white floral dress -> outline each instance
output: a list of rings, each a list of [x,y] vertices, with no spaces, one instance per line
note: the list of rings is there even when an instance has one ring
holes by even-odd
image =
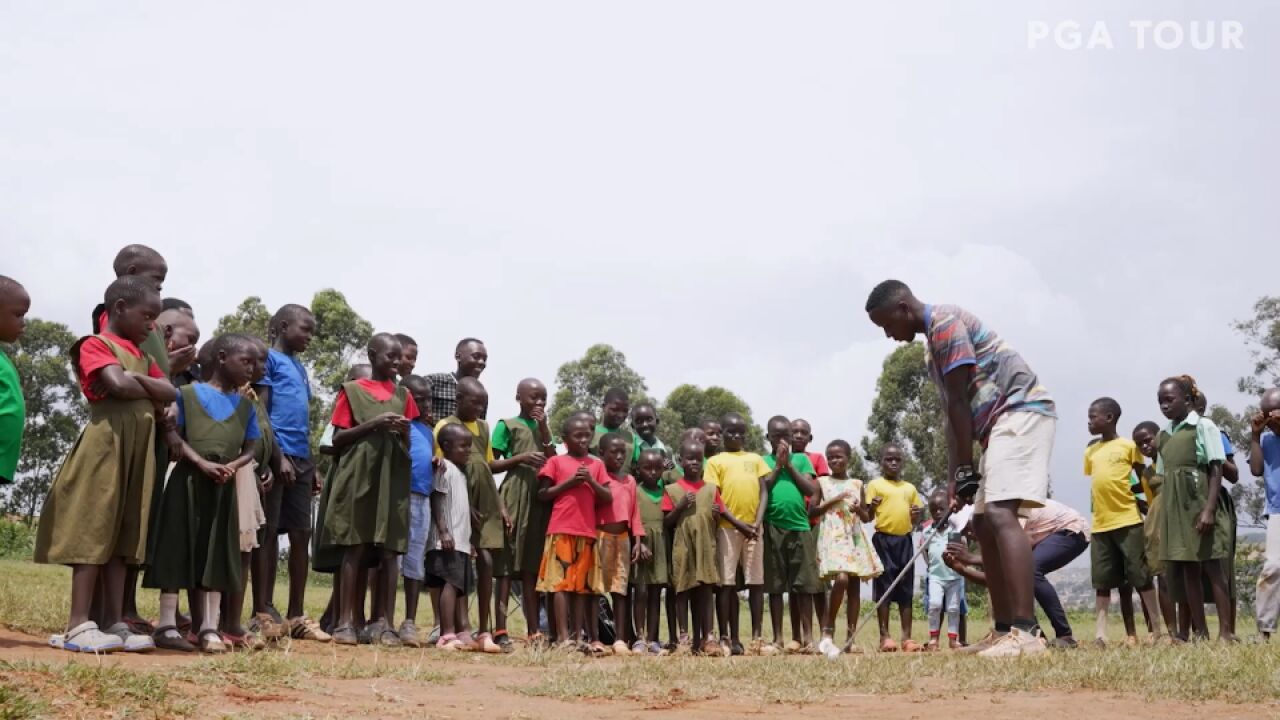
[[[883,571],[883,566],[871,543],[870,535],[854,511],[861,502],[863,492],[862,481],[855,479],[838,479],[823,476],[819,480],[824,502],[843,492],[848,492],[849,496],[823,515],[819,526],[818,549],[820,575],[825,580],[842,573],[855,575],[864,580],[879,576]]]

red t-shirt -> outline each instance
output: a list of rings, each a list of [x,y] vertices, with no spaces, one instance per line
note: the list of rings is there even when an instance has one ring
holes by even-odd
[[[599,525],[626,522],[629,526],[629,532],[632,537],[640,537],[646,534],[640,517],[637,499],[637,483],[630,474],[620,478],[610,476],[612,502],[602,506],[597,510],[597,518]]]
[[[341,388],[336,400],[331,422],[336,427],[343,429],[350,429],[356,425],[351,407],[345,389]],[[397,386],[394,381],[377,381],[370,379],[357,379],[356,384],[371,395],[376,402],[384,402],[393,396]],[[417,418],[420,414],[412,395],[407,395],[404,416],[411,421]]]
[[[585,483],[569,490],[555,499],[548,525],[547,535],[555,534],[595,538],[597,533],[597,515],[595,494],[590,485]],[[568,455],[558,455],[549,459],[537,474],[540,480],[544,478],[550,480],[553,486],[562,484],[571,479],[580,467],[587,467],[593,480],[599,484],[607,486],[611,483],[603,463],[599,459],[589,456],[578,458]]]
[[[827,461],[822,453],[812,452],[805,452],[814,468],[817,477],[828,476],[831,474]]]
[[[79,373],[78,378],[82,391],[89,402],[96,402],[106,399],[107,395],[93,392],[92,387],[99,371],[105,367],[120,364],[110,347],[100,338],[91,336],[81,343],[79,349]],[[99,334],[123,348],[130,355],[140,358],[144,357],[142,351],[131,341],[104,331]],[[164,379],[165,375],[154,361],[150,360],[147,374],[152,378]]]
[[[705,481],[700,479],[695,483],[682,477],[677,480],[675,484],[688,492],[689,494],[694,495],[706,485]],[[668,493],[664,492],[662,502],[661,509],[665,512],[670,512],[675,510],[675,504]],[[722,512],[725,508],[721,498],[719,489],[717,487],[715,498],[716,507]]]

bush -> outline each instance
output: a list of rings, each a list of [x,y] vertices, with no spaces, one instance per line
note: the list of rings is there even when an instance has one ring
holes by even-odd
[[[32,559],[35,539],[35,528],[22,522],[0,517],[0,558],[27,560]]]

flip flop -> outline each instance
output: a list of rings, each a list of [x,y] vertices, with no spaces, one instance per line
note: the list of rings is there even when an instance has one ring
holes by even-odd
[[[589,645],[588,650],[592,657],[604,657],[609,655],[610,651],[603,644],[596,640]]]
[[[880,643],[879,652],[884,653],[891,653],[899,651],[899,645],[891,638],[886,638]]]
[[[902,652],[907,653],[914,653],[923,652],[924,648],[913,640],[907,640],[901,645]]]
[[[165,634],[169,632],[178,632],[178,628],[173,625],[164,625],[156,628],[152,635],[156,648],[164,650],[170,650],[189,653],[197,651],[197,648],[180,635],[172,636]]]

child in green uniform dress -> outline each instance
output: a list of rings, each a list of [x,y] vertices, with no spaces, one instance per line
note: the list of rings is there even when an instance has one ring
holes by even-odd
[[[631,650],[635,654],[660,655],[663,649],[658,639],[663,588],[670,590],[669,551],[663,520],[662,503],[664,495],[661,479],[667,459],[659,449],[642,450],[638,466],[637,502],[645,534],[639,541],[648,551],[648,556],[637,560],[632,567],[631,577],[633,615],[637,638]]]
[[[25,403],[18,374],[12,361],[7,354],[0,352],[0,485],[11,483],[16,474],[25,422]],[[0,275],[0,343],[17,343],[25,329],[25,316],[30,307],[30,298],[21,284],[10,278]]]
[[[1187,376],[1166,379],[1159,387],[1157,397],[1162,413],[1171,422],[1157,437],[1157,474],[1163,476],[1161,511],[1162,558],[1181,583],[1186,599],[1191,633],[1202,639],[1208,637],[1201,577],[1202,572],[1208,575],[1219,617],[1219,632],[1222,639],[1231,640],[1231,605],[1223,567],[1229,548],[1225,538],[1214,531],[1224,455],[1219,431],[1213,421],[1202,417],[1191,408],[1196,392],[1194,381]]]
[[[687,653],[695,641],[705,655],[720,655],[725,650],[716,638],[714,622],[714,590],[721,580],[716,558],[716,530],[720,517],[726,517],[737,526],[743,524],[726,511],[720,497],[719,488],[704,482],[702,475],[705,445],[690,439],[681,445],[679,459],[684,475],[677,482],[666,487],[662,507],[665,514],[664,525],[673,532],[671,579],[675,589],[678,621],[682,626],[677,653]],[[691,638],[685,625],[685,612],[691,597],[696,638]]]
[[[211,382],[185,385],[179,392],[177,428],[170,430],[169,443],[179,451],[179,460],[164,488],[153,561],[144,575],[144,587],[161,589],[161,627],[155,632],[158,646],[185,651],[187,642],[176,633],[177,589],[197,589],[196,600],[200,605],[199,647],[204,652],[222,652],[227,649],[218,631],[221,594],[240,591],[242,579],[235,473],[252,461],[256,441],[260,436],[254,403],[241,396],[238,390],[252,378],[259,354],[252,340],[244,335],[225,335],[215,340],[215,368]]]
[[[507,473],[500,488],[501,499],[511,521],[503,556],[505,567],[494,567],[498,578],[496,613],[500,620],[506,617],[512,579],[517,578],[521,584],[523,610],[531,644],[536,645],[543,641],[539,628],[539,597],[536,587],[549,514],[548,504],[538,499],[537,473],[549,456],[555,455],[555,446],[546,415],[547,390],[542,381],[527,377],[518,384],[516,398],[521,410],[517,417],[498,421],[494,429],[491,447],[495,458],[491,465],[492,473]],[[500,632],[494,640],[506,651],[512,642],[505,632]]]
[[[608,390],[604,397],[599,424],[596,425],[590,447],[592,456],[601,458],[599,446],[600,439],[607,433],[616,432],[623,436],[626,447],[623,466],[619,472],[624,476],[631,473],[631,469],[637,460],[640,448],[633,430],[622,428],[630,412],[630,403],[626,390],[615,387]]]
[[[1178,637],[1177,607],[1170,593],[1169,582],[1161,556],[1160,537],[1162,476],[1156,474],[1154,463],[1146,466],[1140,480],[1142,489],[1147,501],[1147,510],[1144,522],[1144,535],[1147,567],[1156,580],[1157,600],[1169,637]],[[1141,453],[1147,458],[1154,461],[1156,457],[1156,440],[1160,430],[1158,425],[1151,421],[1143,421],[1133,428],[1132,438]]]
[[[483,652],[494,653],[503,652],[504,648],[496,643],[491,630],[490,613],[493,609],[493,580],[495,567],[500,567],[509,575],[509,562],[505,557],[505,530],[510,527],[510,521],[497,488],[490,465],[494,458],[490,444],[489,427],[482,418],[488,404],[488,393],[475,377],[464,377],[458,381],[457,392],[458,407],[456,415],[440,419],[436,427],[437,438],[443,428],[452,424],[463,424],[473,435],[473,452],[463,471],[467,478],[467,488],[472,510],[472,547],[475,551],[479,634],[475,638]],[[496,618],[500,637],[506,634],[506,617],[502,615]],[[443,453],[438,446],[437,453]]]
[[[149,637],[132,634],[121,621],[126,564],[140,565],[145,557],[152,488],[155,478],[156,406],[173,402],[176,392],[156,363],[139,349],[162,306],[154,282],[127,275],[110,284],[105,295],[108,320],[99,334],[81,339],[71,349],[72,364],[89,404],[89,421],[57,473],[41,511],[34,555],[34,561],[72,566],[71,608],[66,636],[54,638],[55,643],[70,651],[94,652],[149,649],[155,646]],[[101,574],[105,589],[102,621],[108,625],[104,634],[89,616],[95,585]]]
[[[344,383],[339,393],[331,422],[334,427],[333,446],[343,452],[333,475],[325,518],[325,530],[332,545],[344,548],[341,570],[338,622],[332,637],[338,644],[357,645],[356,612],[364,597],[358,580],[372,554],[376,558],[384,585],[376,595],[381,605],[373,609],[369,632],[372,641],[389,646],[401,645],[392,625],[393,606],[398,576],[397,558],[407,550],[411,462],[407,448],[410,436],[410,423],[419,413],[407,389],[395,383],[401,357],[401,344],[391,334],[381,333],[372,338],[367,349],[373,377],[369,380]]]

